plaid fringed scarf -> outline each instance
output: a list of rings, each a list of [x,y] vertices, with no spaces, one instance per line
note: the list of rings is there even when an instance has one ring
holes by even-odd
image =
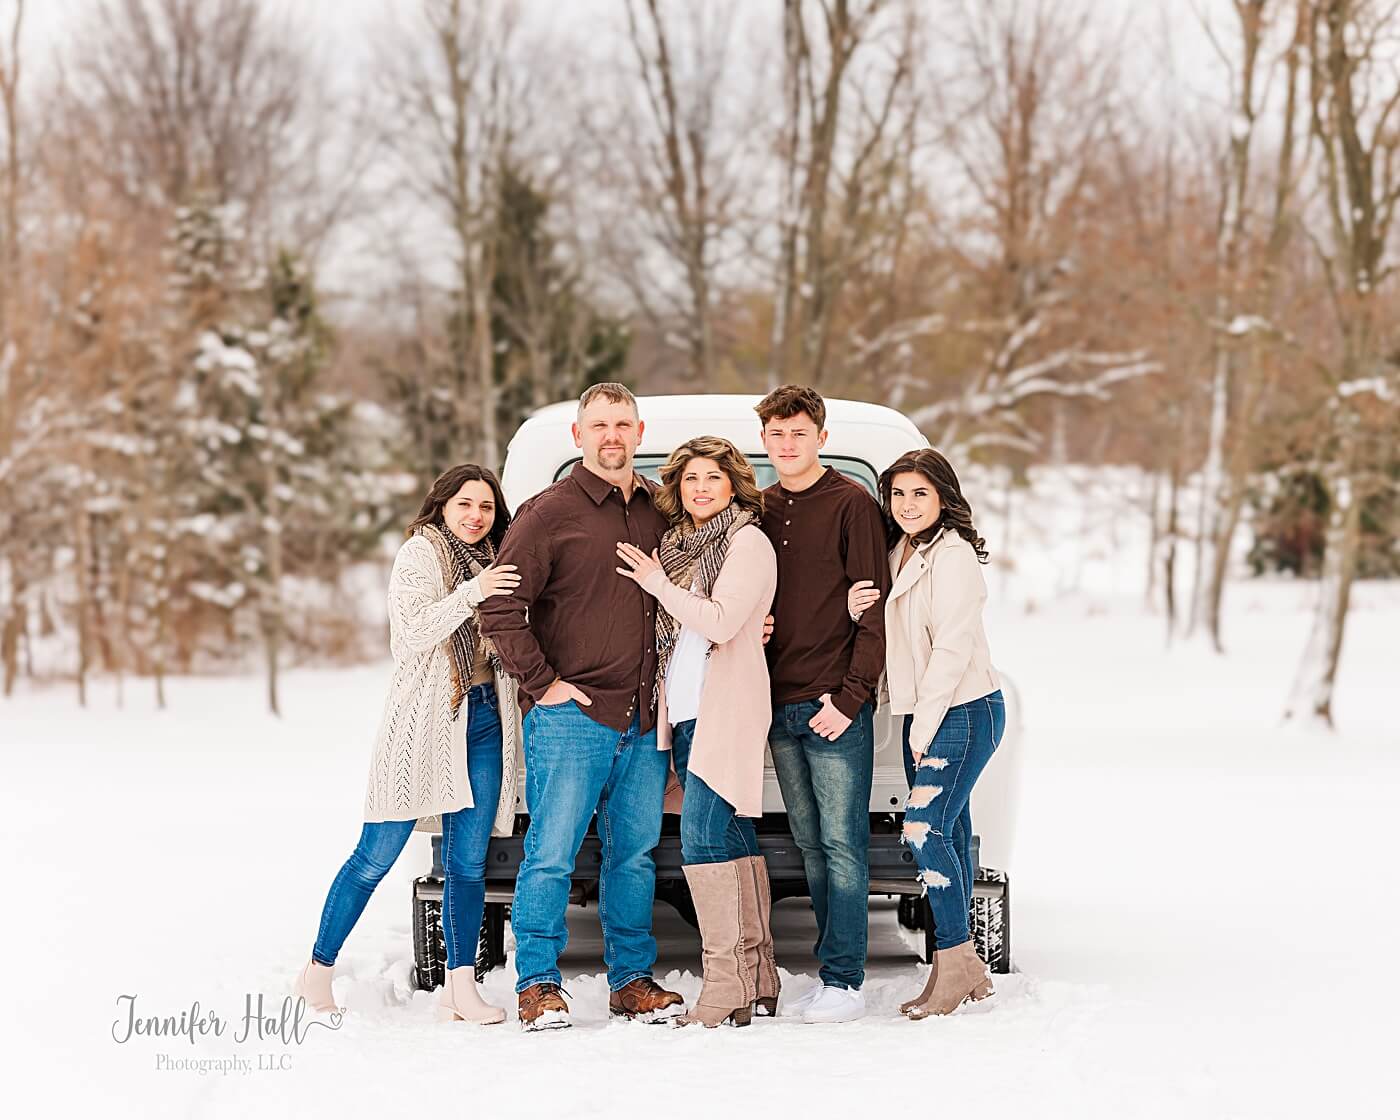
[[[709,598],[725,560],[733,535],[744,526],[757,521],[755,513],[732,503],[696,529],[688,518],[664,533],[659,551],[662,566],[670,582],[689,592],[694,588],[702,597]],[[658,602],[656,620],[656,641],[658,660],[655,705],[681,630],[681,624]]]
[[[495,560],[495,551],[488,535],[476,544],[468,544],[450,531],[430,524],[419,527],[417,531],[432,543],[443,567],[445,581],[450,589],[474,578]],[[497,675],[503,671],[494,646],[489,639],[480,634],[475,624],[477,616],[474,610],[449,637],[453,682],[451,712],[455,718],[474,672],[478,649],[486,655]]]

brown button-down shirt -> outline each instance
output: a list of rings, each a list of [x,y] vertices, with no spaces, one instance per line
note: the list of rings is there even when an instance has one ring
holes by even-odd
[[[558,677],[578,687],[593,703],[581,709],[597,722],[624,732],[638,710],[643,733],[655,726],[656,713],[652,703],[656,684],[655,600],[618,572],[617,542],[626,540],[648,554],[658,547],[668,522],[652,505],[652,484],[638,476],[631,500],[625,503],[620,489],[579,463],[570,474],[522,505],[506,535],[496,563],[517,565],[521,581],[514,594],[488,597],[480,607],[482,629],[494,642],[504,668],[520,681],[523,708],[528,710]]]
[[[863,488],[830,467],[824,476],[806,490],[790,493],[778,482],[764,491],[765,509],[762,525],[778,556],[778,586],[773,608],[774,631],[767,648],[774,705],[787,704],[831,694],[834,706],[853,719],[865,703],[874,701],[885,658],[883,599],[863,614],[859,624],[850,620],[847,595],[852,582],[869,579],[887,596],[891,584],[886,545],[886,530],[880,508]]]

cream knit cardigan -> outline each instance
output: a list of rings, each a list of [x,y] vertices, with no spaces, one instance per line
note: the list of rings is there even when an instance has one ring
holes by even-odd
[[[372,756],[364,812],[366,822],[417,819],[421,830],[440,828],[439,814],[475,805],[467,774],[467,722],[470,704],[464,700],[455,719],[451,717],[452,663],[447,640],[468,616],[475,613],[483,597],[476,578],[449,590],[435,550],[428,540],[415,534],[400,547],[393,566],[387,599],[394,670]],[[502,727],[503,777],[493,832],[508,836],[513,824],[517,759],[521,740],[516,681],[499,673],[495,681]]]

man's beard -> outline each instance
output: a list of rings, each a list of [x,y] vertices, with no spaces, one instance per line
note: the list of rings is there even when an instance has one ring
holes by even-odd
[[[601,465],[610,469],[619,469],[627,464],[627,452],[625,448],[601,448],[598,454],[598,460]]]

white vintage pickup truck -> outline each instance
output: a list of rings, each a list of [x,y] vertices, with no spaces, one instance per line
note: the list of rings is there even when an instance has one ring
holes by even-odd
[[[1015,837],[1018,761],[1022,737],[1017,689],[1003,676],[1008,718],[1004,740],[977,784],[972,804],[978,876],[971,919],[979,952],[995,972],[1011,970],[1009,875]],[[731,441],[751,460],[761,488],[775,482],[776,475],[761,445],[756,396],[714,394],[640,397],[637,405],[646,430],[634,463],[639,472],[654,479],[675,446],[697,435],[719,435]],[[925,957],[931,959],[932,937],[912,858],[899,841],[906,790],[898,720],[882,706],[875,714],[876,755],[870,805],[872,822],[870,854],[871,894],[900,895],[900,922],[926,932]],[[820,459],[875,493],[878,475],[905,451],[928,446],[927,438],[905,417],[891,408],[857,401],[827,399],[829,437]],[[541,408],[523,422],[508,445],[502,484],[511,510],[567,474],[581,458],[569,431],[578,407],[572,400]],[[504,926],[528,820],[528,806],[524,802],[523,759],[518,758],[516,835],[493,839],[487,863],[488,896],[477,966],[479,975],[504,962]],[[769,761],[765,774],[764,816],[758,823],[760,846],[769,866],[775,900],[807,894],[800,854],[790,834],[776,776]],[[438,836],[433,839],[433,871],[414,883],[415,981],[426,989],[441,983],[444,958],[440,929],[441,869]],[[674,818],[669,818],[656,853],[658,899],[669,902],[694,921],[680,863],[679,839]],[[597,896],[597,838],[590,835],[578,857],[572,898],[581,904]]]

